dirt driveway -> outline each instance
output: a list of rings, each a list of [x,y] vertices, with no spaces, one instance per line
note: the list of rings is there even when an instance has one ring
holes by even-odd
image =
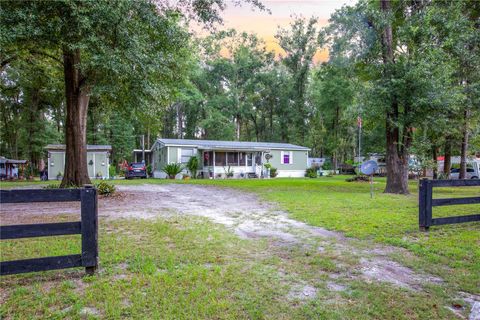
[[[434,284],[441,285],[443,280],[430,275],[418,273],[389,258],[394,253],[409,254],[399,248],[374,245],[354,239],[345,238],[342,234],[311,226],[289,218],[287,213],[279,209],[276,205],[262,201],[254,194],[231,189],[208,186],[178,184],[158,185],[118,186],[118,193],[113,197],[99,199],[99,219],[117,219],[121,218],[148,219],[178,215],[188,215],[204,217],[216,223],[224,225],[241,238],[252,239],[266,239],[276,246],[305,246],[310,248],[314,247],[318,253],[327,248],[334,248],[335,254],[342,256],[353,256],[359,265],[354,267],[356,273],[348,272],[332,275],[331,289],[340,291],[343,287],[336,284],[334,279],[341,277],[345,279],[360,278],[366,281],[381,281],[412,290],[423,290],[425,285]],[[79,203],[45,204],[37,206],[26,204],[15,204],[1,205],[0,218],[3,224],[40,222],[38,221],[68,220],[79,213]],[[295,297],[310,297],[315,296],[314,284],[302,283],[291,293]],[[480,297],[470,295],[464,297],[472,306],[471,319],[480,319]]]

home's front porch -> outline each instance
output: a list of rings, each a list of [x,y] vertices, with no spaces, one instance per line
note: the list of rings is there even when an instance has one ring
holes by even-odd
[[[213,179],[218,178],[225,178],[232,177],[234,178],[263,177],[263,161],[265,153],[270,152],[267,150],[200,150],[202,157],[202,166],[201,175],[205,178],[209,178]]]

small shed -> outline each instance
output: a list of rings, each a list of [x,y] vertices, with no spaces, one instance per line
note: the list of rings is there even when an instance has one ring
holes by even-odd
[[[0,157],[0,178],[3,179],[18,179],[19,177],[19,167],[23,167],[27,164],[27,160],[22,160],[8,159],[4,157]]]
[[[87,145],[87,163],[88,173],[90,178],[109,178],[109,164],[110,154],[112,149],[110,145]],[[48,180],[54,180],[63,175],[65,166],[65,145],[61,144],[48,144],[45,148],[48,154]]]

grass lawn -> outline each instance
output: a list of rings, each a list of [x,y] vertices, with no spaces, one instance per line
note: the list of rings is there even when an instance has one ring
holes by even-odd
[[[443,306],[453,303],[457,290],[480,294],[480,222],[434,227],[427,233],[419,232],[416,183],[411,183],[412,196],[383,195],[384,179],[376,179],[374,199],[370,199],[368,183],[346,183],[343,176],[334,178],[250,180],[194,180],[177,182],[237,188],[259,194],[263,199],[276,202],[294,218],[310,224],[344,232],[348,237],[361,239],[361,243],[386,244],[405,248],[412,254],[395,256],[397,260],[410,267],[442,277],[448,283],[443,286],[432,286],[417,292],[386,284],[344,279],[345,291],[337,292],[328,289],[329,275],[343,268],[354,268],[356,263],[327,250],[322,254],[302,248],[277,248],[266,240],[241,240],[224,227],[199,218],[172,218],[153,221],[121,220],[103,220],[100,226],[100,273],[86,278],[81,270],[66,270],[5,277],[0,279],[1,293],[0,317],[7,319],[49,318],[54,319],[91,317],[115,319],[120,318],[190,319],[197,318],[230,319],[246,318],[253,319],[451,319],[454,315]],[[1,260],[78,253],[80,244],[78,237],[65,236],[1,242]],[[292,287],[303,282],[315,283],[318,298],[306,301],[288,297]],[[480,194],[480,188],[440,188],[434,191],[434,197],[473,196]],[[456,215],[478,213],[479,205],[434,208],[434,216]],[[118,180],[115,184],[163,184],[171,181],[153,179],[143,180]],[[1,182],[1,188],[16,187],[25,183]]]

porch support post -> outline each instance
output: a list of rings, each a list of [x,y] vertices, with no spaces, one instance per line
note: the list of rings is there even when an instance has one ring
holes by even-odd
[[[215,153],[217,152],[213,151],[213,179],[215,179]]]

